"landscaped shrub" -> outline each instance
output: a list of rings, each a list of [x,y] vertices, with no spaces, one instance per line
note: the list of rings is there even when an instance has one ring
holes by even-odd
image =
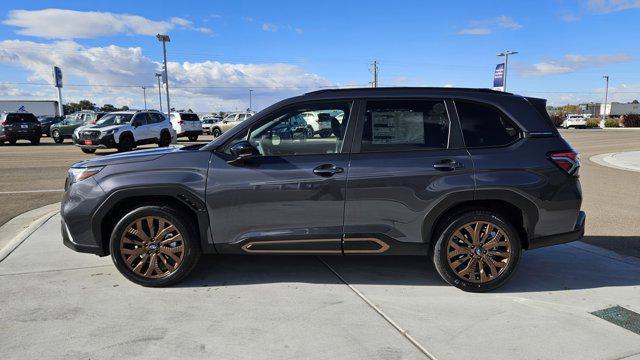
[[[559,115],[551,115],[550,117],[553,123],[556,127],[560,127],[562,123],[564,120],[564,118]]]
[[[623,118],[623,123],[625,127],[640,127],[640,114],[625,114]]]
[[[588,121],[587,122],[586,128],[595,128],[599,127],[599,123],[595,121],[590,120]]]
[[[608,127],[615,128],[619,127],[619,123],[616,121],[609,120],[605,122],[605,127]]]

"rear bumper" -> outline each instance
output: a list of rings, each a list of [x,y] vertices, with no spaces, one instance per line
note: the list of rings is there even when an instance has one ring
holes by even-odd
[[[198,136],[203,134],[203,130],[193,130],[191,131],[184,131],[177,134],[177,137],[183,137],[194,136]]]
[[[586,214],[584,211],[580,211],[574,229],[570,232],[541,237],[530,240],[530,243],[528,248],[529,250],[549,246],[571,242],[581,239],[584,235],[585,224],[586,218]]]

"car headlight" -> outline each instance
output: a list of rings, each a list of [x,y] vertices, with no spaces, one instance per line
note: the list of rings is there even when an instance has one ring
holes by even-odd
[[[69,177],[70,183],[78,182],[86,179],[96,174],[102,170],[105,166],[95,166],[91,167],[71,168],[69,170]]]

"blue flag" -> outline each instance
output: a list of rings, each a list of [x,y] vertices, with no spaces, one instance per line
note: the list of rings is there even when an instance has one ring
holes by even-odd
[[[496,88],[503,88],[504,86],[504,63],[501,63],[496,66],[494,74],[493,87]]]

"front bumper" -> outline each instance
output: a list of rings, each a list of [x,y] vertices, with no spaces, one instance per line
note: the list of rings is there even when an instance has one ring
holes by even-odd
[[[80,139],[74,136],[73,138],[73,142],[76,146],[87,149],[101,149],[114,148],[117,146],[114,139],[114,135],[106,135],[98,139],[88,140]]]
[[[69,230],[64,220],[61,220],[61,231],[63,240],[63,244],[69,248],[77,252],[95,254],[101,256],[106,255],[104,250],[100,247],[96,245],[86,244],[82,244],[76,243],[71,235]]]
[[[586,217],[586,213],[584,211],[580,211],[575,225],[574,230],[566,233],[557,234],[531,239],[528,248],[529,250],[549,246],[571,242],[581,239],[584,235]]]

